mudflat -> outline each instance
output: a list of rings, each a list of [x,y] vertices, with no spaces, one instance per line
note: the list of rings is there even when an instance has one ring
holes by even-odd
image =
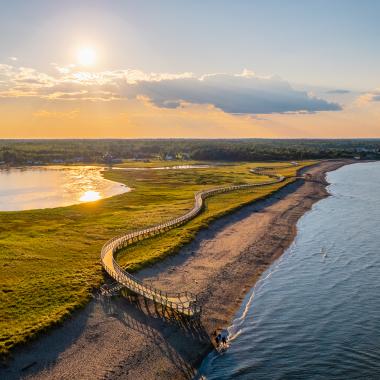
[[[198,294],[203,310],[200,321],[191,323],[185,320],[164,319],[161,312],[153,304],[131,295],[111,298],[96,296],[85,309],[77,312],[61,326],[51,330],[47,334],[15,351],[11,360],[0,368],[0,378],[8,379],[190,379],[195,376],[200,362],[211,348],[215,329],[228,326],[244,296],[273,261],[281,255],[291,243],[296,233],[296,222],[317,201],[327,196],[325,174],[353,161],[325,161],[304,170],[312,175],[313,181],[298,180],[266,199],[245,207],[212,223],[208,228],[198,233],[195,239],[178,253],[153,266],[139,272],[137,276],[163,289],[174,291],[189,291]]]

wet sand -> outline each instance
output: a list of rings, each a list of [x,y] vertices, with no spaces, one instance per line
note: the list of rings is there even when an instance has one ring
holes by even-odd
[[[157,310],[153,304],[131,295],[111,298],[96,296],[85,309],[77,312],[60,327],[54,329],[34,342],[16,350],[8,366],[0,368],[0,378],[5,379],[167,379],[192,379],[196,374],[197,368],[204,357],[212,347],[212,335],[215,329],[228,326],[245,295],[271,263],[283,253],[293,240],[296,233],[296,222],[317,201],[327,196],[325,180],[325,174],[353,161],[326,161],[307,170],[316,181],[297,180],[267,199],[245,207],[212,223],[209,228],[199,232],[193,242],[186,246],[176,255],[138,273],[139,277],[163,289],[174,291],[188,290],[197,294],[204,309],[200,322],[193,322],[163,319],[161,310]]]

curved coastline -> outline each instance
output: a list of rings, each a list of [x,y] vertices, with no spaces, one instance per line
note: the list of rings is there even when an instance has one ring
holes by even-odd
[[[137,273],[138,278],[159,288],[180,288],[185,281],[188,290],[199,295],[199,299],[204,311],[199,326],[195,330],[172,323],[163,322],[152,307],[135,298],[131,298],[132,304],[119,297],[109,302],[104,298],[95,299],[83,310],[76,313],[60,327],[17,351],[10,368],[0,371],[10,379],[26,376],[30,379],[130,379],[137,378],[152,379],[163,378],[192,379],[197,373],[197,369],[205,356],[212,348],[210,339],[215,328],[229,326],[244,297],[258,279],[260,275],[291,244],[296,232],[295,223],[314,203],[328,195],[325,189],[325,173],[353,162],[349,160],[324,161],[315,166],[302,169],[301,173],[312,173],[319,182],[295,181],[277,191],[272,195],[212,222],[208,228],[199,232],[193,242],[182,248],[179,253]]]
[[[114,256],[119,250],[133,244],[134,242],[151,237],[182,225],[193,219],[201,212],[204,207],[204,200],[217,194],[263,186],[279,183],[284,181],[285,177],[274,172],[277,169],[282,169],[300,166],[295,161],[286,166],[258,167],[250,169],[250,173],[271,178],[273,180],[260,183],[245,184],[214,188],[197,192],[194,196],[194,207],[183,215],[170,220],[166,222],[157,224],[148,228],[120,235],[111,239],[104,244],[101,251],[101,262],[104,269],[118,284],[148,299],[178,312],[189,317],[199,316],[202,310],[198,303],[197,296],[188,292],[182,292],[172,293],[166,292],[144,283],[119,266]]]

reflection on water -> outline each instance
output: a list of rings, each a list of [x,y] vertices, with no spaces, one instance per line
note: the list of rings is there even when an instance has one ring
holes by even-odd
[[[78,199],[82,202],[90,202],[95,201],[101,199],[101,196],[99,192],[97,191],[96,191],[91,190],[87,191]]]
[[[297,237],[294,243],[281,258],[264,274],[253,291],[247,297],[230,329],[232,339],[230,347],[224,355],[210,354],[200,369],[204,380],[228,380],[232,379],[263,380],[285,379],[294,380],[315,380],[380,379],[380,281],[379,227],[380,223],[380,162],[346,166],[328,175],[332,196],[316,203],[311,211],[299,220]]]
[[[58,207],[87,202],[92,202],[103,198],[112,196],[129,191],[128,187],[122,184],[104,179],[101,173],[103,168],[87,166],[68,167],[58,166],[51,166],[47,167],[36,167],[12,168],[4,170],[0,170],[0,210],[4,211],[21,210]]]

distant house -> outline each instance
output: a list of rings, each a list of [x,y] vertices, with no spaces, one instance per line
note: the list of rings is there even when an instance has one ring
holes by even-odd
[[[190,158],[190,154],[185,152],[181,152],[176,154],[176,158],[180,160],[189,160]]]

